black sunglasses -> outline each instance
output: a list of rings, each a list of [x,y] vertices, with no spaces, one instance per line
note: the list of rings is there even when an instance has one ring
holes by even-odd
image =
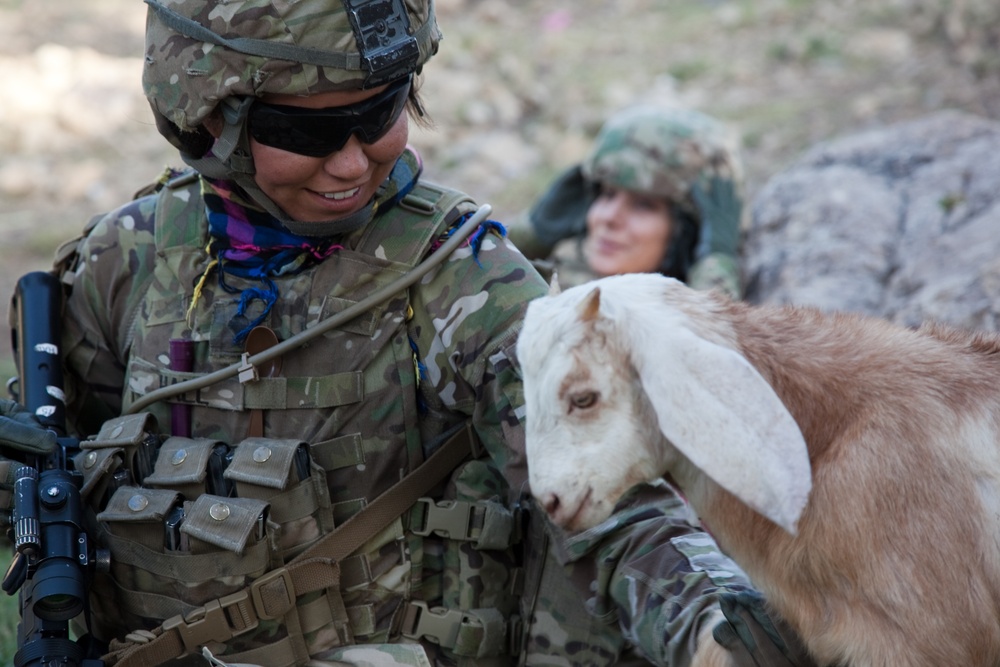
[[[343,148],[353,134],[368,145],[383,137],[397,120],[404,108],[410,92],[411,77],[406,77],[373,97],[351,105],[318,109],[254,102],[248,114],[248,129],[250,136],[262,144],[301,155],[313,157],[324,157]]]

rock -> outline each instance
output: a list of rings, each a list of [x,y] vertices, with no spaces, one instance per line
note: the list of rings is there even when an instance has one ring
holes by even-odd
[[[959,111],[945,111],[883,129],[855,134],[815,146],[790,167],[770,179],[754,199],[743,252],[748,301],[811,305],[827,311],[840,310],[879,315],[910,327],[932,318],[966,328],[993,330],[1000,328],[1000,133],[1000,123]]]

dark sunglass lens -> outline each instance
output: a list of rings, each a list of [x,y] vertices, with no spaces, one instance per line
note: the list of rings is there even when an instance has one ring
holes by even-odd
[[[365,143],[371,144],[383,137],[395,124],[405,106],[409,91],[409,82],[397,89],[387,91],[387,94],[391,93],[391,97],[386,97],[382,103],[372,108],[364,115],[360,116],[356,132]]]
[[[385,135],[393,126],[405,106],[411,82],[407,79],[377,96],[353,105],[323,109],[311,109],[258,102],[251,107],[248,119],[248,131],[255,140],[262,144],[298,154],[313,157],[324,157],[343,148],[352,135],[356,134],[364,143],[373,143]]]
[[[346,143],[350,136],[349,130],[345,132],[326,119],[287,112],[281,108],[264,104],[257,104],[251,110],[248,121],[248,129],[251,136],[261,144],[302,155],[313,157],[322,157],[341,149]]]

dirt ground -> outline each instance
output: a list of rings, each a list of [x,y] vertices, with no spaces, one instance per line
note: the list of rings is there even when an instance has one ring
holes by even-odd
[[[639,99],[698,107],[731,123],[742,139],[750,195],[805,148],[826,138],[913,118],[948,106],[1000,119],[1000,12],[994,0],[889,0],[872,4],[858,0],[616,0],[437,0],[439,22],[446,38],[425,71],[423,94],[436,128],[411,131],[411,142],[423,152],[429,177],[462,188],[495,207],[494,217],[503,221],[529,205],[558,171],[581,158],[604,118],[611,112]],[[48,266],[54,247],[81,228],[91,215],[122,203],[168,164],[181,164],[172,150],[156,132],[140,88],[145,6],[140,0],[0,0],[0,289],[4,300],[20,274]],[[0,336],[0,359],[9,358],[7,335]]]

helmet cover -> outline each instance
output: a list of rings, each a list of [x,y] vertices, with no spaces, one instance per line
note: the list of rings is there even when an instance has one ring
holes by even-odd
[[[182,132],[194,132],[221,102],[230,96],[257,97],[267,94],[308,95],[331,91],[372,88],[417,72],[437,50],[441,36],[435,20],[432,0],[145,0],[150,7],[147,19],[143,89],[156,115],[161,115]],[[170,128],[157,121],[162,133]]]
[[[733,180],[739,190],[742,184],[742,166],[739,161],[736,141],[728,127],[707,115],[692,109],[637,106],[625,110],[611,117],[602,128],[590,153],[581,165],[582,174],[588,181],[664,198],[686,211],[697,215],[697,209],[691,197],[691,187],[699,178],[718,177]]]

